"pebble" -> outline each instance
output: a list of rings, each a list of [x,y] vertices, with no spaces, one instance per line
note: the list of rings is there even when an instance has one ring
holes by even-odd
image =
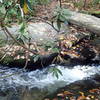
[[[86,97],[86,100],[92,100],[88,97]]]

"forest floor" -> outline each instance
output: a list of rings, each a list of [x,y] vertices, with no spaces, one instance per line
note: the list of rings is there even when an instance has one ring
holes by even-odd
[[[84,13],[91,14],[98,17],[100,16],[100,3],[92,2],[94,0],[82,0],[84,1],[80,0],[62,0],[62,7],[66,8],[72,11],[75,11]],[[46,17],[51,18],[53,14],[54,10],[59,4],[60,3],[56,0],[53,0],[52,2],[47,5],[42,6],[44,5],[42,5],[36,6],[36,11],[37,11],[36,15],[42,17],[42,18]]]

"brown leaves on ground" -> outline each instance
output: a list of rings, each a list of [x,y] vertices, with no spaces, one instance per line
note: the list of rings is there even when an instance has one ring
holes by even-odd
[[[96,12],[100,10],[100,3],[96,3],[96,4],[92,1],[97,1],[95,0],[61,0],[62,2],[62,6],[65,8],[69,9],[73,11],[89,12],[90,13],[96,11]],[[52,2],[51,2],[47,5],[37,5],[36,8],[37,13],[36,16],[41,16],[42,18],[46,18],[46,16],[49,20],[50,19],[54,16],[53,15],[54,10],[59,4],[58,0],[52,0]]]
[[[81,92],[82,91],[76,92],[75,91],[71,92],[66,90],[62,92],[57,93],[55,97],[51,99],[47,98],[43,100],[100,100],[100,86],[99,88],[93,89],[87,91]],[[72,91],[72,90],[71,89],[71,91]]]
[[[100,9],[100,3],[96,3],[99,1],[93,0],[62,0],[62,2],[63,6],[70,9],[74,11],[89,11],[87,12],[94,11]]]

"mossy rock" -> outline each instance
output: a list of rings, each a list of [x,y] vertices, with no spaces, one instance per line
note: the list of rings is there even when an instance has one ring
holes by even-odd
[[[7,65],[11,62],[13,61],[13,57],[11,56],[6,56],[6,58],[5,56],[3,60],[1,57],[2,61],[1,59],[0,63]]]

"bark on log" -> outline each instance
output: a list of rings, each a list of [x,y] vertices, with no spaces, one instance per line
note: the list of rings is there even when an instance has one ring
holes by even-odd
[[[71,12],[72,16],[69,18],[69,22],[72,24],[78,25],[79,27],[83,27],[92,32],[93,33],[95,33],[99,35],[100,37],[100,18],[95,17],[90,15],[79,13],[75,12]]]

